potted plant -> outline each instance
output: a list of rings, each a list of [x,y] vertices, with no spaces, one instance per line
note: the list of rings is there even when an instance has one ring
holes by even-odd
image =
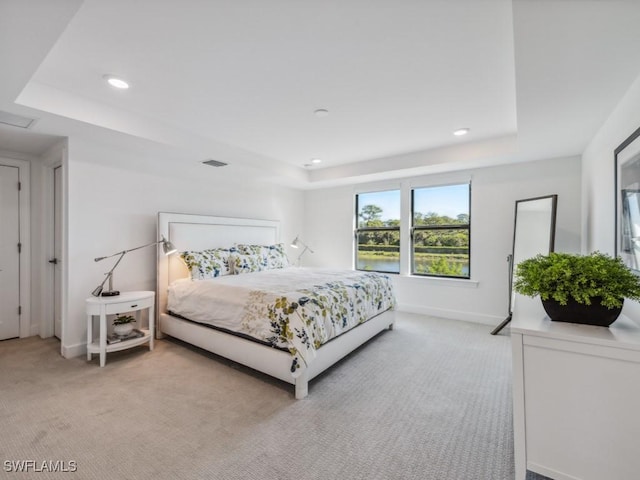
[[[113,323],[114,327],[114,333],[119,336],[125,336],[129,335],[132,331],[133,327],[132,323],[136,321],[134,317],[130,315],[125,315],[123,316],[118,316],[114,319]]]
[[[620,258],[613,258],[597,251],[587,255],[582,255],[563,253],[551,253],[547,255],[540,255],[520,262],[517,267],[514,288],[517,293],[533,297],[539,294],[546,312],[552,320],[595,325],[608,326],[619,316],[625,298],[640,300],[640,278],[632,273],[623,263]]]

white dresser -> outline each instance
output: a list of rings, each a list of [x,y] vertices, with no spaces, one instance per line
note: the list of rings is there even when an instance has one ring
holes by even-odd
[[[516,295],[511,331],[513,354],[513,384],[515,455],[516,480],[525,480],[527,469],[557,480],[634,480],[640,478],[640,325],[622,315],[608,328],[551,321],[546,315],[539,299]]]

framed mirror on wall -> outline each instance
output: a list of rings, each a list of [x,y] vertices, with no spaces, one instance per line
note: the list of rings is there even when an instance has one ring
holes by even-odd
[[[514,231],[512,253],[507,257],[508,265],[508,317],[490,333],[495,336],[512,320],[512,310],[515,294],[513,290],[514,278],[517,266],[522,261],[540,254],[546,255],[554,251],[556,223],[557,194],[515,201]]]
[[[640,127],[614,151],[615,167],[615,212],[616,232],[615,255],[620,257],[625,265],[632,270],[635,274],[640,275]]]

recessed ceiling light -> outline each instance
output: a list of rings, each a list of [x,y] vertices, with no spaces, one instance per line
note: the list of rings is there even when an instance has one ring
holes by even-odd
[[[126,81],[119,77],[109,74],[105,74],[103,77],[109,84],[115,88],[122,89],[128,89],[130,85]]]
[[[313,164],[318,164],[322,162],[322,160],[318,158],[314,158],[311,160]]]
[[[456,136],[462,136],[467,134],[471,131],[470,130],[469,128],[462,128],[457,130],[456,130],[452,133]]]
[[[318,117],[324,117],[328,116],[329,113],[328,110],[324,109],[318,109],[314,111],[314,114]]]

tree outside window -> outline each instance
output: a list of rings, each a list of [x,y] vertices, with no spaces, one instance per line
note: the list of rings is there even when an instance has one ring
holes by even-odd
[[[399,273],[400,269],[400,191],[395,189],[390,191],[364,193],[356,195],[356,221],[357,225],[355,234],[356,240],[356,269],[392,273]]]

